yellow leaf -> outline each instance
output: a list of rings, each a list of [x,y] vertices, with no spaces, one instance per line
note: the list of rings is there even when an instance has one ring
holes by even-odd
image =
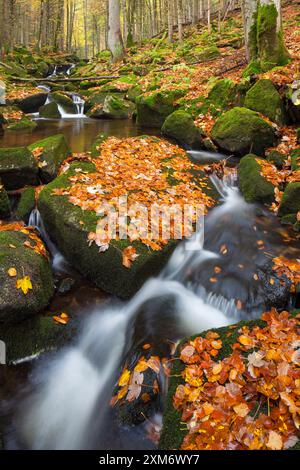
[[[267,443],[266,444],[267,447],[272,450],[281,450],[283,447],[282,437],[276,432],[271,430],[269,433],[269,438]]]
[[[17,276],[17,272],[15,268],[10,268],[8,271],[8,275],[11,277],[15,277]]]
[[[128,385],[130,378],[131,374],[129,370],[125,368],[119,380],[118,385],[121,387]]]
[[[18,279],[16,285],[17,289],[21,289],[24,294],[27,295],[29,290],[31,290],[33,289],[31,281],[29,276],[25,276],[24,278],[20,279]]]

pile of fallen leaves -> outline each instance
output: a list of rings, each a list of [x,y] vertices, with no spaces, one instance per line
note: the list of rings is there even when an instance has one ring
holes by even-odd
[[[214,200],[205,194],[204,189],[208,186],[207,177],[195,177],[195,173],[200,167],[191,162],[184,150],[164,140],[155,138],[135,138],[119,139],[112,137],[101,144],[99,149],[100,158],[91,159],[96,168],[96,172],[90,173],[77,169],[76,174],[69,177],[70,187],[55,189],[52,194],[56,196],[67,196],[70,203],[80,207],[85,211],[93,211],[100,215],[104,207],[114,207],[115,211],[119,213],[119,198],[127,196],[126,207],[122,208],[122,217],[128,220],[128,224],[133,223],[137,230],[133,230],[128,234],[131,242],[138,240],[154,250],[160,250],[169,242],[162,237],[153,239],[148,233],[142,236],[145,221],[136,217],[136,208],[142,207],[147,209],[149,218],[149,227],[153,230],[150,222],[151,208],[164,206],[164,210],[172,212],[177,206],[183,214],[184,205],[188,204],[194,207],[203,206],[205,211],[214,205]],[[90,243],[96,243],[100,248],[100,252],[109,249],[110,237],[103,241],[103,233],[100,240],[99,233],[90,233],[88,239]],[[171,239],[176,238],[173,233],[178,233],[180,226],[172,224],[171,229]],[[182,220],[181,233],[185,233]],[[160,226],[159,233],[163,233]],[[130,211],[135,210],[135,215]]]
[[[281,277],[285,276],[292,282],[291,291],[294,292],[300,283],[300,260],[296,259],[289,259],[283,256],[280,256],[273,259],[273,270]]]
[[[224,345],[218,333],[211,331],[204,337],[198,337],[184,345],[179,358],[185,365],[182,375],[185,383],[178,386],[173,399],[174,407],[181,412],[181,425],[186,427],[187,433],[183,441],[181,449],[188,450],[214,449],[219,450],[278,450],[291,448],[297,443],[300,424],[299,414],[300,410],[299,396],[300,384],[300,354],[299,315],[293,318],[286,311],[279,314],[275,309],[261,317],[268,324],[264,327],[254,326],[244,326],[239,329],[236,343],[231,346],[232,352],[227,357],[218,360]]]

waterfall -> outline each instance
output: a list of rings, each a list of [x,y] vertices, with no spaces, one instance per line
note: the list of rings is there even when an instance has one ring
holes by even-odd
[[[78,117],[85,117],[84,112],[85,105],[85,101],[78,95],[77,94],[73,94],[72,97],[73,101],[76,106],[77,110],[77,113]]]
[[[39,381],[33,393],[23,404],[21,419],[22,436],[30,449],[84,449],[101,447],[99,440],[109,428],[109,403],[119,371],[125,356],[133,345],[134,332],[138,325],[146,333],[142,337],[147,339],[147,334],[158,333],[161,341],[172,341],[213,328],[230,325],[240,319],[243,313],[236,310],[234,302],[207,291],[196,279],[189,280],[190,272],[205,271],[205,264],[210,261],[218,261],[221,255],[204,248],[204,234],[203,229],[191,239],[183,242],[176,249],[162,273],[156,278],[148,280],[136,295],[129,302],[113,301],[109,305],[91,312],[90,317],[74,345],[60,352],[37,372]],[[212,223],[220,217],[238,212],[243,218],[247,205],[236,189],[230,186],[228,179],[224,182],[214,179],[224,200],[222,205],[212,210],[206,219]],[[29,222],[43,229],[38,213],[34,212]],[[172,312],[166,313],[165,304],[166,300],[172,303]]]

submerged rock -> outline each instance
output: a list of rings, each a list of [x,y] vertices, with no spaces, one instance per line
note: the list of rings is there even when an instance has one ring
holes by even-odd
[[[276,130],[269,124],[265,121],[255,112],[249,109],[236,107],[227,112],[220,117],[216,123],[212,131],[212,138],[221,149],[239,155],[243,155],[252,152],[259,156],[263,156],[267,148],[275,146],[277,141]]]
[[[191,115],[182,110],[178,110],[173,113],[167,117],[163,125],[162,129],[162,133],[167,136],[175,139],[181,144],[189,146],[193,148],[197,148],[201,147],[202,141],[202,136],[201,132],[199,128],[197,128]]]
[[[277,90],[273,84],[271,80],[265,79],[261,79],[247,92],[244,105],[245,107],[258,112],[266,116],[272,121],[282,125],[286,120],[284,106],[280,96]]]
[[[40,149],[38,158],[39,160],[39,170],[40,176],[43,182],[47,183],[53,180],[57,175],[60,167],[66,158],[67,158],[71,155],[71,151],[69,147],[63,134],[58,134],[36,142],[32,144],[28,147],[31,152],[33,152],[38,149]]]
[[[251,154],[242,158],[240,162],[238,170],[239,182],[239,186],[244,197],[247,202],[255,202],[270,203],[274,201],[275,197],[274,192],[275,186],[271,182],[267,181],[261,173],[261,168],[257,160],[258,160],[256,155]]]
[[[24,233],[20,231],[0,231],[0,282],[1,286],[0,303],[0,322],[9,323],[15,323],[27,318],[36,314],[45,308],[49,302],[54,292],[54,284],[49,260],[45,255],[33,249],[37,245],[36,240],[32,240],[29,235],[31,233],[24,229]],[[17,288],[17,281],[26,278],[27,276],[30,280],[32,287],[26,294],[19,288]],[[13,268],[16,272],[9,274],[9,270]],[[25,246],[30,243],[31,247]]]
[[[185,92],[182,90],[172,90],[170,91],[156,91],[146,95],[141,95],[136,99],[137,109],[137,121],[140,126],[145,127],[161,128],[166,118],[175,111],[178,107],[176,100],[184,96]]]
[[[38,166],[31,152],[26,148],[19,147],[17,148],[0,148],[0,176],[6,189],[10,190],[22,188],[23,186],[38,185]]]
[[[54,102],[51,102],[39,108],[39,113],[40,117],[48,119],[59,119],[61,118],[61,114],[58,107],[58,104]]]

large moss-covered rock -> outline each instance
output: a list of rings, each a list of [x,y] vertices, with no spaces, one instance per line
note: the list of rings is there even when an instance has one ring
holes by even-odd
[[[234,106],[243,106],[247,90],[249,87],[249,82],[245,81],[238,84],[235,83],[231,80],[226,78],[217,81],[210,91],[207,98],[207,102],[214,105],[216,109],[227,110]]]
[[[247,155],[241,159],[238,169],[239,182],[239,186],[244,197],[247,202],[256,202],[269,203],[273,202],[274,198],[274,190],[275,188],[273,184],[265,179],[261,173],[261,167],[258,161],[259,159],[254,155]]]
[[[215,59],[221,55],[220,51],[216,45],[212,45],[212,46],[206,48],[200,47],[202,46],[195,47],[186,54],[185,53],[185,58],[188,64],[189,63],[197,63],[204,62]]]
[[[34,244],[28,237],[28,235],[19,231],[5,231],[0,233],[0,283],[1,287],[0,302],[0,322],[9,323],[18,322],[39,312],[46,307],[54,292],[54,284],[49,260],[43,255],[24,245],[24,242],[30,242]],[[17,279],[24,279],[27,275],[30,279],[32,284],[32,289],[25,294],[22,290],[16,287]],[[13,277],[9,276],[8,271],[11,267],[16,269],[17,275]]]
[[[100,88],[91,88],[84,93],[85,103],[85,111],[86,113],[92,109],[103,105],[104,102],[107,95],[107,93],[102,91],[98,89]],[[119,97],[123,97],[123,95],[118,95]]]
[[[75,104],[70,96],[64,93],[60,92],[55,92],[50,94],[50,99],[54,101],[56,103],[62,106],[65,111],[66,112],[70,114],[76,114],[77,109]]]
[[[30,131],[34,130],[37,126],[37,123],[31,119],[27,117],[25,117],[21,119],[9,124],[7,127],[7,130],[20,131],[27,130],[25,131]]]
[[[279,210],[279,216],[283,216],[291,214],[297,214],[300,210],[300,182],[293,182],[288,184],[284,192]]]
[[[265,79],[261,79],[247,92],[244,105],[245,107],[258,112],[266,116],[274,122],[281,124],[285,123],[285,112],[282,100],[277,90],[273,84],[271,80]]]
[[[113,95],[107,95],[104,100],[103,105],[99,105],[94,107],[86,114],[90,117],[98,118],[119,119],[127,119],[131,117],[134,110],[134,106],[131,102]]]
[[[16,216],[17,218],[23,220],[27,225],[31,213],[34,209],[36,204],[35,197],[35,192],[34,188],[29,187],[24,190],[21,196],[17,206],[16,212]]]
[[[0,176],[6,189],[10,190],[14,189],[18,189],[28,185],[38,185],[38,166],[31,152],[26,148],[19,147],[17,148],[0,148]]]
[[[154,252],[139,242],[134,242],[133,246],[137,248],[140,255],[129,270],[122,265],[122,250],[131,244],[128,240],[112,241],[108,250],[103,253],[99,253],[99,248],[95,244],[89,245],[88,236],[90,232],[95,232],[98,220],[96,213],[91,211],[84,211],[79,207],[72,205],[66,197],[52,195],[55,189],[69,186],[69,176],[76,174],[76,167],[88,172],[96,171],[94,165],[85,163],[71,164],[70,170],[57,178],[49,184],[41,191],[38,202],[38,208],[41,214],[47,231],[67,260],[85,276],[107,292],[126,298],[130,297],[142,286],[146,279],[158,273],[162,267],[167,261],[176,243],[170,242],[164,250]]]
[[[186,93],[182,90],[173,90],[171,91],[157,91],[152,93],[139,96],[136,100],[137,108],[137,121],[140,126],[145,127],[161,128],[166,118],[175,111],[178,107],[176,100],[183,96]]]
[[[6,191],[0,180],[0,219],[4,219],[9,217],[11,208],[10,207],[10,202]]]
[[[61,114],[58,107],[58,104],[54,102],[51,102],[39,108],[39,114],[41,118],[50,119],[59,119],[61,118]]]
[[[47,99],[47,93],[35,93],[23,99],[18,99],[14,100],[14,104],[18,106],[24,113],[33,113],[38,112],[40,107],[44,105]]]
[[[162,133],[167,136],[176,139],[179,143],[193,147],[200,147],[202,142],[202,137],[201,132],[199,128],[197,128],[191,115],[182,110],[178,110],[173,113],[167,117],[163,125],[162,129]]]
[[[260,117],[256,112],[245,108],[236,107],[227,112],[220,117],[216,123],[212,131],[212,138],[221,149],[234,154],[243,155],[252,152],[260,156],[264,155],[266,149],[275,145],[277,141],[276,132],[274,128]]]
[[[52,136],[32,144],[27,148],[32,152],[37,149],[41,149],[39,156],[40,178],[41,176],[42,181],[46,183],[52,181],[57,175],[59,169],[63,162],[67,158],[71,155],[71,151],[69,147],[63,134],[57,134],[59,135]]]
[[[291,167],[292,171],[295,171],[300,170],[300,148],[299,148],[292,150],[290,157],[291,155]]]

